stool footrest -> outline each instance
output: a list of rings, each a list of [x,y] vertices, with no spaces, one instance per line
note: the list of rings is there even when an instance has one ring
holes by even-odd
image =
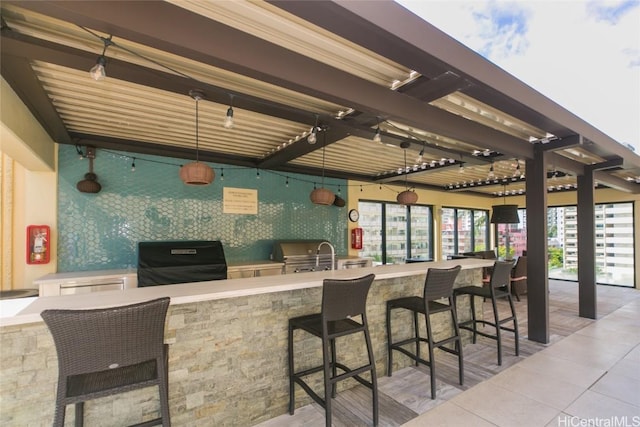
[[[430,361],[423,359],[412,352],[404,348],[400,347],[396,344],[390,345],[390,349],[399,351],[415,361],[423,364],[427,366],[431,366]]]
[[[447,348],[443,346],[446,344],[453,343],[457,341],[461,341],[459,336],[452,336],[433,343],[435,348],[445,349]]]
[[[162,418],[158,418],[144,422],[128,426],[131,427],[149,427],[158,425],[162,425]]]
[[[417,337],[411,337],[401,341],[390,343],[389,346],[390,348],[394,348],[408,344],[413,344],[417,341],[427,342],[426,338]]]
[[[305,392],[317,403],[322,407],[326,409],[326,404],[325,399],[321,398],[303,379],[297,376],[293,376],[294,382],[302,387]]]
[[[324,369],[323,366],[316,366],[318,367],[314,367],[306,369],[306,370],[293,373],[293,376],[298,377],[302,377],[319,372],[320,372]]]
[[[460,323],[459,328],[472,332],[485,337],[493,339],[497,339],[497,335],[493,335],[476,329],[474,332],[473,327],[461,324]],[[477,320],[476,323],[479,323],[495,327],[495,324],[491,322]],[[500,329],[506,331],[511,332],[515,332],[515,328],[509,328],[501,326],[500,325]]]
[[[333,383],[350,378],[354,378],[355,379],[362,384],[370,388],[372,387],[372,383],[360,377],[360,374],[375,369],[373,365],[369,364],[355,369],[351,369],[339,363],[335,366],[345,371],[345,373],[338,375],[329,381]]]

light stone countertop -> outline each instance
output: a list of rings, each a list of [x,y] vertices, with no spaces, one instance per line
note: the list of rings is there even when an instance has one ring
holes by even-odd
[[[390,265],[352,269],[300,273],[226,280],[200,282],[146,287],[130,289],[61,296],[53,296],[34,298],[32,302],[14,314],[10,307],[20,304],[19,300],[0,300],[0,312],[10,315],[0,317],[0,327],[5,326],[41,322],[40,312],[46,309],[82,309],[101,308],[135,303],[166,296],[171,297],[171,305],[187,304],[202,301],[295,290],[322,286],[324,279],[351,279],[372,273],[376,275],[376,280],[397,278],[426,273],[427,268],[448,268],[459,264],[464,269],[488,267],[493,265],[495,260],[469,259]]]
[[[117,276],[124,278],[128,276],[136,277],[137,270],[132,268],[132,269],[97,270],[91,271],[66,272],[58,273],[50,273],[35,280],[35,284],[57,283],[63,281],[67,282],[77,280],[81,281],[84,280],[98,280],[107,278],[112,279]]]

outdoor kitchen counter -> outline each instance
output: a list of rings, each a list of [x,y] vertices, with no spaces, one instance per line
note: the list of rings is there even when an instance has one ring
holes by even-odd
[[[38,322],[42,321],[40,314],[44,309],[90,309],[129,304],[166,296],[171,297],[171,305],[177,305],[205,301],[317,287],[321,287],[325,278],[338,279],[350,279],[372,273],[376,275],[376,280],[400,278],[420,274],[425,275],[428,268],[446,268],[461,264],[463,270],[476,269],[493,265],[493,260],[473,259],[462,259],[433,262],[386,265],[366,268],[311,272],[213,281],[146,287],[104,292],[100,292],[99,298],[93,293],[63,296],[31,298],[32,302],[13,315],[0,317],[0,326]],[[11,303],[11,299],[1,303]]]
[[[367,312],[378,375],[385,375],[386,351],[385,308],[388,300],[409,295],[421,295],[427,269],[463,266],[455,286],[481,285],[482,268],[493,264],[490,260],[464,259],[435,262],[383,266],[159,286],[73,295],[33,298],[32,302],[22,301],[17,313],[0,319],[0,399],[3,403],[0,425],[50,425],[53,416],[57,361],[52,339],[40,316],[41,311],[51,308],[86,309],[122,305],[165,296],[171,297],[165,336],[169,350],[170,408],[174,425],[228,425],[249,426],[287,412],[288,390],[287,363],[287,323],[289,318],[319,311],[323,279],[350,279],[372,273],[376,275],[367,300]],[[154,415],[157,392],[151,388],[114,398],[115,404],[86,404],[86,424],[100,426],[114,417],[109,408],[118,407],[118,424],[131,424]],[[299,343],[306,352],[300,363],[321,359],[321,351],[316,339]],[[450,326],[447,318],[433,322],[436,333],[445,331]],[[463,298],[458,308],[461,321],[468,317],[468,300]],[[410,317],[394,320],[394,328],[412,324]],[[409,358],[397,357],[395,363],[397,369],[411,364]],[[297,405],[310,402],[304,393],[298,393]],[[358,339],[346,344],[358,346]],[[353,387],[350,380],[341,387]],[[304,337],[296,333],[296,342]],[[404,316],[408,313],[398,313],[393,316]],[[74,418],[69,408],[69,419]]]

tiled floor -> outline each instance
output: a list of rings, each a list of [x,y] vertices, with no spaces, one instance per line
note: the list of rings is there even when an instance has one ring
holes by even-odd
[[[640,299],[636,299],[623,307],[500,373],[408,422],[405,426],[485,425],[506,426],[595,426],[612,425],[629,426],[640,425]]]
[[[598,321],[577,318],[577,285],[565,282],[552,282],[550,286],[551,343],[546,346],[533,344],[525,338],[521,338],[521,357],[513,356],[513,345],[506,344],[504,366],[488,366],[495,354],[481,355],[492,350],[492,346],[465,348],[465,386],[438,381],[438,397],[430,400],[428,370],[422,368],[407,368],[394,373],[393,377],[380,377],[378,382],[380,393],[380,426],[518,426],[547,427],[600,426],[640,426],[640,290],[598,286]],[[371,395],[369,390],[357,387],[339,394],[334,403],[334,427],[371,425]],[[264,427],[324,426],[324,412],[318,405],[314,404],[297,409],[294,416],[283,415],[258,425]],[[458,378],[454,371],[449,372],[446,361],[441,376]],[[473,357],[484,358],[486,370],[481,363],[474,365]],[[526,337],[526,319],[522,319],[520,330]],[[526,298],[520,307],[526,307]]]

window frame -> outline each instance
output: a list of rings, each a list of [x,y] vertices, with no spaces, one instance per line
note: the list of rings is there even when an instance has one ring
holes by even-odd
[[[457,211],[468,211],[470,220],[469,228],[470,232],[470,244],[473,252],[475,249],[476,236],[475,225],[476,212],[478,212],[485,215],[486,221],[484,235],[485,246],[484,250],[489,250],[488,247],[491,242],[490,238],[491,234],[489,211],[488,209],[483,209],[448,206],[443,206],[442,209],[446,209],[453,210],[454,221],[453,222],[453,238],[454,242],[453,247],[453,254],[445,254],[444,247],[443,249],[441,240],[441,252],[443,260],[446,256],[459,254],[460,252],[458,220],[459,216]],[[441,222],[441,231],[444,224]]]
[[[425,258],[425,261],[432,261],[434,258],[435,224],[434,215],[434,205],[425,204],[403,205],[396,202],[375,200],[361,199],[358,203],[378,204],[380,208],[381,228],[380,232],[381,238],[381,265],[387,265],[389,256],[388,254],[387,229],[387,206],[402,206],[406,209],[405,222],[405,251],[404,258],[405,262],[413,257],[412,250],[412,207],[416,206],[428,209],[429,217],[429,235],[427,236],[428,248],[428,258]],[[363,214],[366,214],[366,210],[359,205],[358,208],[361,214],[360,219],[362,220]]]

